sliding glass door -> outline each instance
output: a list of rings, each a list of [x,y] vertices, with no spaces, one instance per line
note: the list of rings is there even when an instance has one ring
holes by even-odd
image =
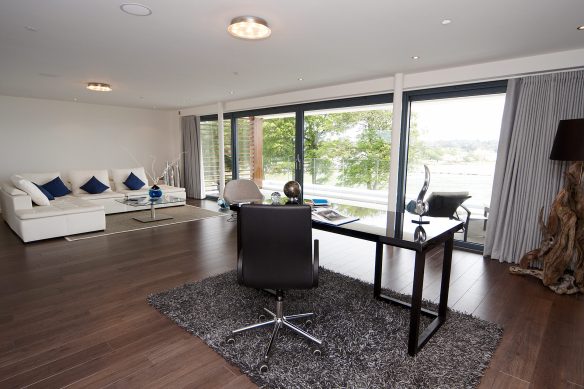
[[[204,176],[205,191],[208,196],[218,197],[219,193],[219,183],[220,177],[219,164],[220,158],[224,158],[225,168],[225,181],[231,180],[232,176],[231,123],[231,119],[224,120],[224,154],[220,156],[218,136],[218,122],[216,118],[215,120],[209,120],[201,121],[200,125]]]
[[[333,201],[340,202],[386,205],[390,164],[392,104],[371,105],[304,111],[304,195],[310,197],[326,197]]]
[[[409,124],[404,205],[416,198],[424,180],[424,165],[428,166],[431,173],[431,180],[428,195],[444,193],[452,195],[461,192],[466,193],[470,196],[457,211],[459,218],[465,222],[469,216],[469,227],[466,235],[462,233],[454,235],[456,239],[480,245],[484,244],[490,202],[505,95],[504,88],[495,88],[481,94],[479,90],[466,97],[463,93],[449,92],[427,96],[412,96],[409,100]]]
[[[238,117],[236,121],[237,125],[237,155],[238,177],[252,179],[265,194],[269,194],[275,191],[281,192],[285,182],[295,179],[295,140],[296,120],[295,113],[284,113],[280,114],[261,114],[250,116]]]

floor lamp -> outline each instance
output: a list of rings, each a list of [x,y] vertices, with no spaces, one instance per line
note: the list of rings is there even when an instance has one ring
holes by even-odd
[[[570,293],[584,292],[584,190],[582,180],[584,162],[584,118],[580,119],[560,120],[550,155],[550,160],[572,161],[565,174],[564,186],[556,196],[551,206],[546,225],[543,220],[543,207],[540,212],[539,223],[543,236],[540,247],[525,254],[520,261],[520,267],[514,267],[510,269],[512,273],[527,274],[533,275],[541,279],[545,285],[558,293]],[[543,263],[543,270],[532,270],[527,267],[535,261]],[[574,275],[565,272],[573,265]]]

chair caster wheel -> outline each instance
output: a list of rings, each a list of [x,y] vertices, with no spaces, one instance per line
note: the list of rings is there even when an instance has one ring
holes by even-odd
[[[265,321],[266,317],[264,314],[260,314],[258,317],[259,321],[261,322]]]
[[[312,325],[312,320],[309,319],[305,321],[305,326],[309,327],[310,326]]]
[[[233,337],[229,337],[227,340],[227,344],[232,345],[236,344],[235,343],[235,339]]]
[[[322,356],[322,351],[319,349],[314,349],[313,351],[313,355],[318,357]]]
[[[267,363],[264,363],[260,365],[259,369],[260,373],[266,373],[269,369],[269,367]]]

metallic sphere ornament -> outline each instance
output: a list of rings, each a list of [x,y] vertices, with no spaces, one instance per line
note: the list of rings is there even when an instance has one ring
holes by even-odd
[[[297,202],[299,198],[301,192],[301,188],[299,183],[295,181],[288,181],[284,186],[283,191],[285,195],[289,198],[290,202]]]

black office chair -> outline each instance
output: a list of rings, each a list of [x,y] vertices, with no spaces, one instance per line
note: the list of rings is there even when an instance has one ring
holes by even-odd
[[[464,201],[472,197],[466,192],[432,192],[427,199],[429,209],[426,215],[433,217],[446,217],[457,220],[463,221],[458,212],[459,207],[464,209],[466,216],[463,227],[464,241],[467,241],[468,230],[471,213],[470,210],[463,205]]]
[[[319,247],[318,240],[314,240],[314,257],[312,251],[311,207],[305,205],[283,206],[247,204],[240,207],[238,222],[238,250],[237,275],[239,284],[260,289],[275,290],[276,300],[275,313],[265,308],[263,309],[272,317],[270,320],[233,330],[232,335],[249,330],[267,326],[274,326],[271,338],[264,354],[264,361],[260,368],[261,373],[267,371],[269,353],[280,328],[285,327],[317,344],[313,354],[319,355],[322,341],[309,334],[292,323],[293,320],[311,317],[314,313],[306,313],[290,315],[284,315],[283,311],[284,289],[308,289],[318,286]],[[227,342],[232,344],[235,340],[232,336]]]

